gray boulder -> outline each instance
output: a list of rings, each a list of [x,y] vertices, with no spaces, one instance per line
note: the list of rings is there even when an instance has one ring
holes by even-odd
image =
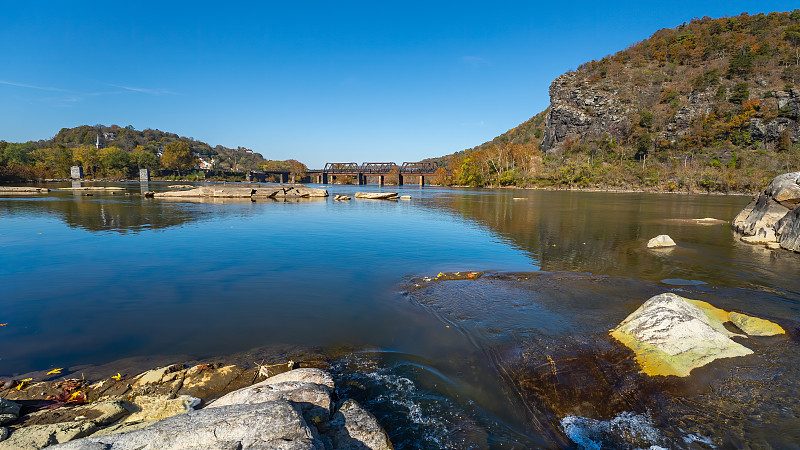
[[[14,402],[7,400],[3,398],[0,398],[0,425],[15,421],[18,418],[20,410],[20,405]]]
[[[299,368],[287,371],[268,378],[250,387],[260,386],[288,382],[295,382],[312,383],[325,386],[331,389],[335,388],[334,380],[328,372],[315,368]]]
[[[800,187],[800,172],[794,172],[781,175],[773,179],[766,188],[741,211],[733,221],[732,226],[735,232],[741,235],[743,241],[755,244],[763,244],[777,241],[782,248],[800,252]]]
[[[348,399],[343,403],[330,422],[331,429],[327,435],[331,439],[333,448],[337,449],[358,450],[366,449],[379,450],[388,450],[394,448],[387,434],[379,424],[374,416],[352,399]]]
[[[0,450],[37,450],[54,444],[63,443],[87,436],[98,431],[103,427],[127,415],[127,411],[119,401],[107,401],[77,407],[70,410],[71,415],[75,420],[39,425],[28,426],[17,429],[7,439],[0,441]],[[31,415],[46,415],[49,411],[40,411]],[[78,420],[77,417],[84,417]]]
[[[162,420],[142,429],[107,436],[91,437],[66,443],[52,448],[62,450],[132,450],[207,449],[323,449],[324,446],[304,420],[298,406],[286,401],[273,401],[264,403],[245,405],[232,405],[216,408],[209,408],[175,416]]]
[[[318,384],[290,381],[265,385],[255,385],[229,393],[209,404],[206,408],[217,408],[237,404],[253,404],[279,400],[284,400],[299,404],[304,411],[314,411],[314,414],[326,417],[330,415],[331,398],[329,388]]]

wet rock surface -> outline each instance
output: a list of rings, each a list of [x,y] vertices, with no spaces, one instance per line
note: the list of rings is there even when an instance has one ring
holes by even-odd
[[[683,296],[702,299],[705,304],[718,305],[732,323],[735,312],[777,324],[787,333],[769,336],[732,337],[753,350],[749,356],[717,359],[693,370],[688,377],[646,375],[632,350],[611,337],[607,331],[621,322],[648,298],[663,292],[663,284],[568,273],[510,274],[485,273],[477,280],[434,278],[414,280],[406,296],[441,318],[444,324],[470,336],[476,346],[489,356],[498,374],[510,388],[509,397],[521,399],[526,416],[526,426],[533,435],[548,437],[533,446],[570,448],[584,438],[587,448],[647,448],[653,444],[665,448],[753,447],[782,447],[795,445],[799,436],[793,431],[800,422],[800,407],[780,400],[800,387],[794,368],[800,361],[796,331],[798,324],[785,317],[779,320],[769,314],[784,309],[767,307],[781,298],[751,292],[743,299],[741,290],[701,286],[684,286],[673,288]],[[729,334],[744,334],[744,328],[723,324]]]
[[[800,172],[794,172],[781,175],[773,179],[764,190],[749,203],[736,217],[733,221],[732,226],[735,232],[741,235],[741,241],[753,244],[767,244],[776,242],[784,249],[800,252]]]

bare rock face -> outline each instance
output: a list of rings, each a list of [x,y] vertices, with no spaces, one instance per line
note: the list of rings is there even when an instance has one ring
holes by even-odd
[[[733,221],[732,226],[735,232],[741,235],[741,241],[756,244],[767,244],[773,242],[778,242],[782,248],[794,251],[800,252],[800,172],[793,172],[781,175],[773,179],[766,188],[741,211]]]
[[[683,298],[673,293],[664,293],[649,299],[611,331],[611,335],[634,352],[643,372],[649,375],[665,375],[688,376],[692,369],[703,366],[717,359],[748,355],[754,352],[729,338],[734,336],[747,337],[727,330],[722,323],[729,322],[741,324],[744,331],[753,335],[772,335],[785,333],[781,327],[769,321],[738,313],[730,313],[702,301]]]
[[[599,139],[605,134],[615,137],[627,135],[630,128],[629,118],[633,112],[630,107],[618,99],[617,88],[595,85],[580,81],[577,74],[573,72],[558,76],[550,86],[551,107],[547,115],[542,150],[549,153],[569,138],[575,141],[582,139]]]

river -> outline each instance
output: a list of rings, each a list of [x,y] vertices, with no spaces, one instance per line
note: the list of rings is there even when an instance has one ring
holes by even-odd
[[[648,385],[608,381],[620,375],[619,351],[607,342],[607,332],[650,296],[667,291],[767,317],[792,321],[800,317],[800,254],[747,245],[736,240],[728,225],[698,225],[690,219],[712,217],[730,221],[750,197],[660,194],[399,187],[412,200],[388,201],[364,200],[334,201],[332,195],[381,190],[375,186],[327,186],[332,197],[294,201],[237,201],[191,202],[144,198],[139,183],[122,183],[120,192],[52,191],[48,194],[0,197],[0,324],[0,376],[11,377],[61,366],[74,373],[116,369],[133,360],[141,364],[223,358],[253,364],[285,355],[322,355],[337,375],[340,387],[375,413],[398,448],[516,448],[569,446],[571,440],[585,445],[632,445],[613,431],[623,425],[650,434],[647,442],[670,447],[755,446],[800,446],[800,410],[797,405],[798,343],[790,337],[754,341],[755,356],[718,363],[692,374],[691,383]],[[646,250],[648,238],[667,233],[679,244],[675,249]],[[563,369],[551,390],[540,368],[554,360]],[[485,272],[480,278],[432,282],[439,273]],[[145,189],[168,190],[167,183],[150,183]]]

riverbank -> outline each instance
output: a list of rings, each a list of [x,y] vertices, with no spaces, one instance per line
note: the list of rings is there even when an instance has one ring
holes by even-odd
[[[609,193],[642,193],[688,195],[750,196],[754,196],[758,192],[740,191],[730,191],[726,192],[716,191],[672,190],[666,190],[647,188],[642,189],[630,188],[615,188],[577,187],[533,186],[520,187],[516,186],[482,186],[478,187],[465,185],[444,185],[430,184],[431,187],[459,188],[497,190],[520,190],[582,192]],[[141,182],[137,179],[120,180],[106,179],[83,179],[77,180],[68,178],[60,179],[30,180],[23,182],[0,181],[0,183],[11,184],[33,184],[70,182],[93,183],[110,183],[123,182],[128,183]],[[174,182],[211,183],[251,183],[244,180],[235,180],[211,178],[202,180],[189,179],[151,178],[151,182]],[[338,186],[353,186],[355,184],[338,184]],[[386,184],[382,187],[396,187],[396,185]],[[337,186],[335,183],[329,183],[325,186]],[[299,184],[314,184],[308,182]]]
[[[291,445],[298,448],[354,448],[393,449],[388,436],[373,416],[354,400],[342,395],[330,373],[318,367],[325,363],[289,360],[283,363],[247,365],[221,363],[173,364],[130,375],[119,372],[96,379],[87,379],[84,373],[61,376],[62,369],[53,369],[41,375],[45,380],[30,377],[5,381],[0,388],[0,449],[31,450],[58,444],[67,449],[128,448],[135,443],[156,448],[214,447],[238,443],[240,448],[276,445]]]

